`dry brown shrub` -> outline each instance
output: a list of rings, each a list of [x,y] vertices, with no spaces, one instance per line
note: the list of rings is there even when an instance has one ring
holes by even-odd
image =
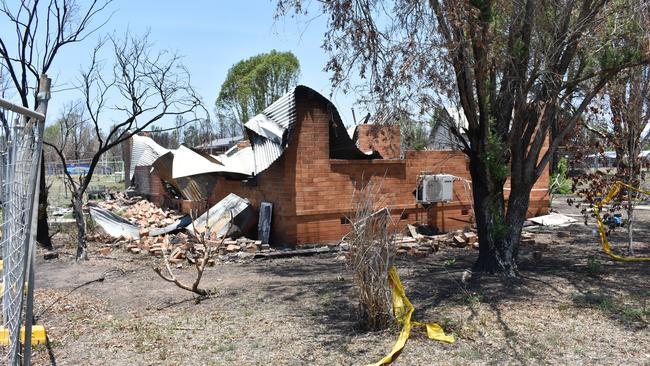
[[[362,327],[372,330],[384,328],[388,325],[391,317],[391,292],[388,280],[388,272],[395,255],[395,229],[391,219],[390,212],[386,207],[385,200],[380,193],[380,186],[369,182],[365,187],[355,192],[353,199],[355,211],[350,219],[351,229],[345,238],[350,245],[347,260],[348,267],[353,273],[353,280],[358,289],[359,301],[360,322]]]

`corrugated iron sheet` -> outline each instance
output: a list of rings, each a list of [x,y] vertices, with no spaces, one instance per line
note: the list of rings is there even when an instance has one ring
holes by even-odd
[[[89,211],[92,218],[107,234],[113,237],[137,240],[140,237],[139,232],[139,228],[121,217],[108,210],[95,206],[89,206]]]
[[[254,174],[256,175],[268,168],[270,165],[280,157],[288,145],[291,133],[297,119],[297,114],[295,106],[296,101],[295,98],[296,88],[281,97],[265,109],[261,114],[266,119],[256,118],[252,119],[245,124],[252,147],[254,155]],[[264,132],[260,131],[262,123],[275,124],[268,130],[277,131],[280,139],[274,137],[264,136]]]
[[[215,234],[219,238],[227,235],[233,228],[230,223],[238,226],[238,230],[245,230],[244,227],[251,226],[255,222],[255,217],[249,201],[231,192],[230,194],[217,203],[191,223],[186,229],[193,234],[201,234],[207,231]]]
[[[253,151],[251,147],[239,148],[235,146],[223,154],[212,157],[224,166],[222,172],[237,174],[245,176],[251,176],[254,174],[255,164]]]
[[[130,167],[129,176],[133,178],[136,166],[151,166],[161,156],[169,152],[169,150],[156,143],[153,139],[144,136],[134,135],[132,138],[131,166]]]
[[[366,154],[359,150],[348,134],[337,110],[332,102],[311,88],[299,85],[273,103],[261,113],[265,118],[254,118],[245,125],[254,153],[255,171],[256,176],[267,168],[280,157],[291,141],[297,118],[296,100],[298,96],[316,98],[326,105],[331,114],[330,125],[330,158],[337,159],[371,159],[382,158],[377,152]],[[268,136],[266,131],[277,131],[277,126],[281,127],[282,135],[282,142],[275,137],[280,133],[275,133],[274,136]],[[275,125],[265,129],[262,123],[271,123]]]

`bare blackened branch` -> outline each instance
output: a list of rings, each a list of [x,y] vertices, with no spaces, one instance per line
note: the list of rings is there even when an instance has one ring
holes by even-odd
[[[109,21],[110,15],[97,24],[94,23],[108,7],[113,0],[93,0],[83,6],[74,0],[50,0],[46,2],[21,0],[16,7],[10,6],[7,1],[2,1],[0,8],[0,15],[12,24],[15,31],[13,37],[0,37],[0,56],[9,74],[23,106],[29,107],[29,97],[37,85],[40,74],[46,74],[62,48],[69,44],[81,42]],[[16,44],[14,50],[9,46],[12,42]]]

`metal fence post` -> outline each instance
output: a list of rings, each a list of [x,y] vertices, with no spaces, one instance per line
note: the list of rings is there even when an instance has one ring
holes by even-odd
[[[21,363],[28,366],[31,362],[31,352],[33,309],[36,226],[38,211],[38,193],[43,132],[49,94],[50,81],[44,74],[40,81],[38,99],[39,104],[37,112],[12,103],[0,98],[0,112],[3,126],[0,130],[0,146],[2,177],[0,191],[2,202],[2,226],[3,230],[1,239],[3,267],[2,272],[3,285],[2,298],[2,335],[0,342],[8,346],[0,351],[1,363],[16,366]],[[21,347],[21,324],[25,324],[24,347]]]
[[[34,151],[35,159],[34,169],[30,183],[32,190],[31,196],[33,200],[31,211],[29,227],[27,231],[28,235],[27,257],[26,266],[28,281],[26,305],[25,334],[25,346],[23,360],[23,366],[29,366],[31,363],[31,353],[33,313],[34,273],[36,241],[37,231],[39,195],[41,167],[43,136],[45,119],[36,121],[34,141],[35,147]],[[51,80],[45,75],[41,75],[39,86],[39,92],[37,96],[38,104],[37,111],[46,117],[48,103],[50,96],[50,92]]]

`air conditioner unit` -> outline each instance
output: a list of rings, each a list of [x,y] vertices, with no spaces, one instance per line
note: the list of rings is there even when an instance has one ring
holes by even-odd
[[[447,202],[451,201],[453,197],[453,186],[454,176],[450,175],[421,175],[419,181],[416,191],[416,201],[419,203],[424,203]]]

